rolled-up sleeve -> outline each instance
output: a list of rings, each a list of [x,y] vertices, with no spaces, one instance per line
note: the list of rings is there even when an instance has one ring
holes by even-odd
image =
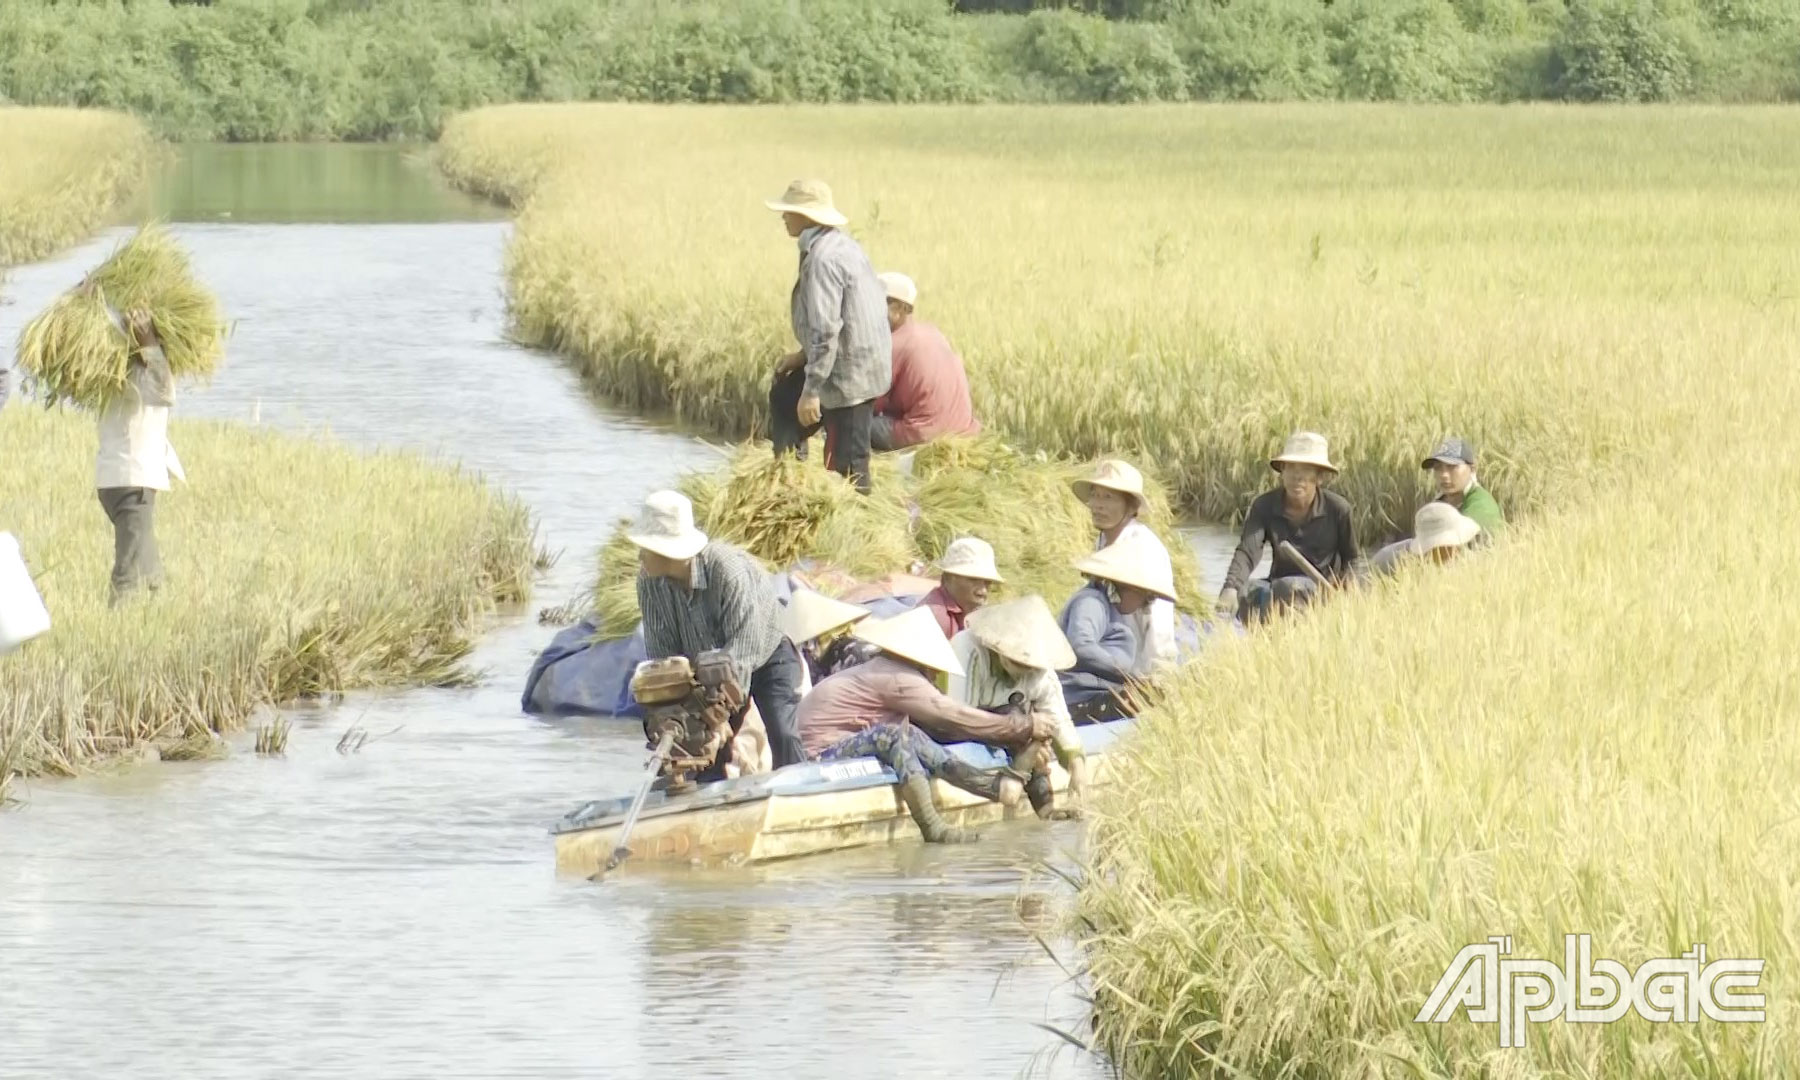
[[[1222,589],[1242,590],[1261,556],[1268,539],[1267,527],[1262,504],[1254,501],[1244,521],[1239,543],[1233,554]]]

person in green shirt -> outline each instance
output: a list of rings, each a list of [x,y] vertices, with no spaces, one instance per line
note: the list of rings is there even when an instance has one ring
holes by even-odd
[[[1476,455],[1473,447],[1465,438],[1449,437],[1442,440],[1422,462],[1422,468],[1433,473],[1437,496],[1428,506],[1444,504],[1479,526],[1479,535],[1457,539],[1454,548],[1483,546],[1505,529],[1506,522],[1498,502],[1490,492],[1479,484],[1475,471]],[[1415,528],[1415,538],[1398,540],[1380,549],[1370,561],[1378,572],[1393,572],[1407,554],[1418,553],[1417,532]]]
[[[1504,530],[1506,524],[1501,508],[1491,493],[1479,484],[1476,474],[1476,457],[1474,447],[1466,439],[1451,437],[1442,440],[1422,463],[1422,468],[1433,473],[1438,494],[1435,501],[1446,503],[1478,523],[1487,538],[1492,538]]]

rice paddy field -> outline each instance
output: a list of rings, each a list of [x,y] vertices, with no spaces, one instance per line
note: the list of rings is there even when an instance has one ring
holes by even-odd
[[[144,743],[182,742],[242,728],[264,706],[344,690],[420,683],[450,684],[467,676],[460,664],[483,615],[528,593],[536,554],[525,509],[474,476],[399,454],[363,455],[324,441],[295,439],[231,424],[174,421],[171,434],[190,480],[157,498],[157,536],[168,580],[159,592],[137,594],[117,611],[107,607],[113,538],[93,493],[94,420],[83,413],[14,408],[0,419],[0,522],[17,536],[55,622],[52,631],[0,662],[0,773],[71,774],[87,763]]]
[[[39,258],[66,246],[98,227],[121,199],[135,191],[147,177],[158,158],[157,145],[139,120],[120,113],[54,108],[0,108],[0,255],[0,267]]]
[[[1522,527],[1482,557],[1415,571],[1244,640],[1221,643],[1147,717],[1099,818],[1077,915],[1096,1009],[1091,1041],[1131,1076],[1488,1077],[1787,1076],[1800,1056],[1800,908],[1795,664],[1799,455],[1792,426],[1800,379],[1800,113],[1775,109],[1261,107],[1102,109],[675,109],[532,106],[475,111],[449,125],[441,152],[448,173],[519,208],[508,274],[518,333],[567,352],[608,396],[743,437],[759,431],[767,368],[784,348],[794,250],[763,203],[797,175],[827,178],[876,263],[920,282],[920,316],[941,324],[966,357],[983,422],[1019,444],[1085,457],[1119,452],[1159,466],[1179,507],[1227,521],[1270,481],[1265,458],[1290,428],[1326,432],[1368,538],[1395,532],[1422,496],[1418,457],[1442,433],[1465,434],[1482,448],[1481,474]],[[1635,967],[1706,944],[1709,957],[1763,957],[1764,1024],[1532,1024],[1524,1048],[1501,1048],[1494,1026],[1412,1019],[1461,946],[1509,933],[1516,958],[1560,959],[1564,933],[1591,933],[1595,954]]]

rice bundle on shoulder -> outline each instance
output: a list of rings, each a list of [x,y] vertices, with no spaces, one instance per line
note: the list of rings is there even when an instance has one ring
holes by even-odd
[[[210,379],[222,361],[227,327],[215,297],[195,279],[186,254],[163,227],[151,225],[140,229],[75,289],[65,294],[24,328],[18,345],[19,363],[53,399],[86,408],[102,409],[125,388],[133,343],[108,309],[121,319],[134,309],[148,312],[173,375],[179,379]]]

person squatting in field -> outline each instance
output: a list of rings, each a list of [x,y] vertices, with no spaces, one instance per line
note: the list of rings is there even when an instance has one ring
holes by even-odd
[[[938,328],[914,316],[918,295],[917,285],[907,275],[890,272],[878,275],[885,289],[892,342],[892,377],[890,389],[875,400],[870,443],[875,450],[890,451],[919,445],[941,436],[976,436],[982,430],[974,414],[964,363]]]

